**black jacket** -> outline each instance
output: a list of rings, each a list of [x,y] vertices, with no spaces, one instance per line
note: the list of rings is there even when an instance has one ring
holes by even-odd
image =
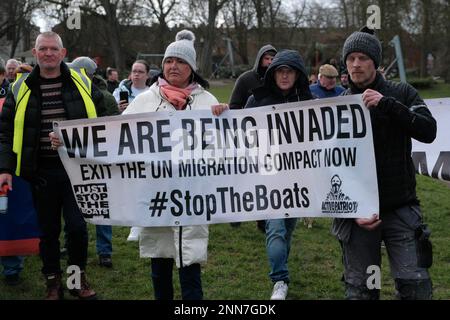
[[[117,103],[113,95],[108,91],[107,86],[107,81],[104,79],[99,75],[94,75],[92,79],[92,83],[98,88],[103,95],[104,99],[104,104],[106,112],[105,116],[106,115],[110,116],[113,115],[119,115],[120,113]]]
[[[378,91],[384,96],[376,107],[370,109],[377,171],[380,208],[380,214],[399,208],[405,205],[418,203],[416,192],[415,168],[411,156],[412,138],[425,143],[432,143],[436,136],[436,121],[416,90],[411,85],[404,83],[398,83],[386,80],[378,73],[376,79],[368,88]],[[365,89],[358,89],[350,81],[350,87],[342,94],[347,95],[362,93]]]
[[[241,74],[236,81],[235,85],[231,94],[229,105],[230,109],[242,109],[245,105],[248,99],[252,94],[252,90],[263,85],[264,81],[264,77],[265,71],[260,66],[261,59],[267,51],[272,51],[277,52],[275,48],[270,45],[266,45],[261,48],[258,53],[255,60],[253,68]]]
[[[114,81],[106,80],[107,86],[107,91],[111,93],[112,94],[117,87],[118,87],[119,83],[118,81]]]
[[[6,97],[7,93],[9,89],[9,86],[10,84],[6,78],[5,78],[3,82],[1,83],[0,84],[0,98],[2,98]]]
[[[41,112],[40,71],[39,66],[36,66],[25,81],[31,92],[24,120],[24,127],[22,153],[21,176],[27,179],[31,179],[38,168],[38,157],[41,122]],[[15,102],[12,90],[7,95],[0,118],[0,173],[13,173],[16,168],[16,155],[12,150],[13,145],[15,112],[16,100]],[[71,79],[71,75],[69,69],[65,63],[61,63],[62,85],[62,97],[66,114],[68,120],[75,119],[87,118],[86,109],[81,95]],[[92,86],[92,98],[97,110],[97,115],[101,116],[105,115],[105,110],[103,96],[101,92],[94,86]]]
[[[308,100],[313,98],[309,88],[309,83],[306,70],[302,59],[298,52],[293,50],[285,50],[278,53],[277,54],[266,72],[264,79],[264,85],[253,90],[253,94],[248,100],[244,108],[250,108],[267,105]],[[299,76],[290,93],[286,96],[284,96],[276,84],[274,77],[274,73],[277,67],[283,65],[288,65],[299,72]]]

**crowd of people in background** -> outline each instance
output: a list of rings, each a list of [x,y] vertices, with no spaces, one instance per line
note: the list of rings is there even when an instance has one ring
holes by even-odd
[[[87,280],[86,270],[88,239],[87,229],[72,192],[70,182],[57,152],[61,142],[52,131],[52,121],[152,112],[209,109],[217,116],[229,109],[255,108],[266,105],[326,98],[360,93],[371,114],[380,198],[380,212],[369,219],[335,219],[332,230],[341,244],[344,263],[345,296],[349,299],[379,299],[379,289],[370,290],[365,286],[367,265],[380,264],[380,245],[383,240],[388,250],[392,272],[399,297],[403,299],[431,299],[432,287],[428,271],[431,252],[424,251],[417,237],[418,232],[426,233],[415,191],[414,171],[411,159],[411,138],[428,143],[433,141],[436,134],[436,122],[415,89],[406,84],[399,84],[386,80],[378,70],[381,62],[381,44],[372,31],[365,29],[351,34],[343,45],[343,67],[339,68],[331,61],[320,66],[317,74],[309,74],[299,52],[267,45],[260,48],[252,69],[240,75],[235,84],[228,103],[221,103],[208,91],[209,83],[198,73],[194,34],[186,30],[179,32],[174,42],[167,45],[159,72],[152,72],[146,60],[137,60],[132,64],[130,74],[120,81],[118,69],[107,67],[104,74],[99,74],[96,62],[89,57],[79,57],[65,64],[66,51],[58,34],[46,31],[38,36],[33,51],[37,64],[33,67],[13,59],[0,64],[0,100],[3,105],[0,121],[0,184],[16,188],[18,176],[23,177],[31,199],[32,194],[41,232],[40,253],[46,286],[46,299],[58,300],[64,297],[60,254],[66,250],[69,264],[79,265],[81,271],[81,288],[68,290],[70,294],[85,300],[96,299],[97,295]],[[207,260],[209,232],[207,224],[202,226],[131,228],[128,240],[139,241],[141,258],[151,258],[151,275],[155,299],[171,300],[174,296],[172,270],[174,265],[178,268],[182,299],[203,300],[201,267]],[[274,286],[269,299],[282,300],[287,298],[289,282],[288,259],[297,218],[257,221],[257,227],[265,234],[270,278]],[[112,269],[112,226],[96,225],[96,247],[100,266]],[[24,261],[22,256],[0,257],[6,285],[18,285]],[[21,151],[13,150],[12,146],[18,130],[22,130]],[[27,108],[28,112],[18,119],[16,113],[17,108]],[[65,243],[60,245],[59,236],[62,229],[65,234]],[[27,125],[20,128],[13,124],[21,121]],[[26,90],[30,90],[30,95],[19,96]],[[232,223],[237,228],[241,223]]]

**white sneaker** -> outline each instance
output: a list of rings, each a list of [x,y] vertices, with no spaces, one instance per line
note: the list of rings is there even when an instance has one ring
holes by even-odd
[[[283,281],[279,281],[274,284],[274,285],[272,293],[270,300],[285,300],[288,292],[288,284]]]
[[[129,237],[128,235],[127,241],[138,241],[139,239],[139,235],[141,231],[141,227],[132,227],[130,230]]]

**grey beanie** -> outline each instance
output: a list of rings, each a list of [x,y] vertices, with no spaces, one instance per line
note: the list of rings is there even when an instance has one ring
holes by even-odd
[[[70,68],[79,70],[83,68],[84,70],[85,68],[86,73],[91,76],[94,75],[95,72],[97,68],[97,64],[91,58],[84,56],[80,56],[75,59],[70,63],[67,64]]]
[[[374,35],[374,31],[366,27],[364,27],[359,31],[352,33],[346,40],[343,47],[342,56],[343,61],[345,62],[348,55],[353,52],[361,52],[365,54],[371,58],[374,62],[377,69],[381,61],[382,49],[381,44],[377,37]]]
[[[167,46],[162,63],[169,57],[174,57],[182,59],[187,62],[194,72],[197,70],[196,61],[196,52],[194,46],[195,37],[194,33],[188,30],[181,30],[176,35],[175,42],[173,42]]]

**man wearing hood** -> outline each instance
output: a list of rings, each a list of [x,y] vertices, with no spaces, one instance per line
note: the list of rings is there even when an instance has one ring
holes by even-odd
[[[276,104],[299,101],[312,99],[313,98],[309,88],[309,82],[303,60],[297,51],[291,50],[284,50],[276,54],[266,73],[263,86],[253,90],[253,94],[248,100],[244,108],[250,108],[272,104]]]
[[[264,82],[264,76],[277,51],[271,44],[261,47],[256,57],[254,65],[252,69],[245,72],[238,77],[232,92],[229,104],[229,109],[242,109],[245,105],[249,97],[251,96],[254,89],[262,86]],[[265,221],[263,220],[257,222],[257,226],[260,231],[265,232]],[[230,223],[231,226],[235,227],[239,227],[241,223],[236,221],[235,223]]]
[[[256,57],[254,65],[252,69],[245,72],[239,76],[236,82],[232,92],[229,104],[230,109],[242,109],[245,105],[248,99],[252,93],[252,90],[259,87],[263,85],[263,81],[265,73],[272,61],[277,51],[272,45],[264,45],[259,51]]]
[[[249,98],[245,108],[252,108],[261,106],[306,100],[312,99],[312,95],[309,89],[309,83],[303,60],[297,51],[291,50],[285,50],[276,54],[264,77],[264,86],[254,90],[254,94]],[[287,295],[289,280],[289,274],[287,266],[292,234],[295,228],[297,221],[296,217],[295,218],[279,219],[266,220],[265,233],[266,231],[266,248],[271,268],[269,276],[274,284],[271,300],[284,300]]]
[[[95,61],[89,57],[85,56],[80,56],[73,60],[72,63],[68,63],[69,68],[81,71],[81,69],[84,69],[85,73],[101,93],[104,99],[105,112],[105,116],[117,115],[120,114],[117,103],[114,97],[107,89],[107,83],[101,76],[96,74],[96,71],[98,67]],[[99,264],[101,267],[112,268],[112,225],[96,225],[96,248],[99,259]]]

